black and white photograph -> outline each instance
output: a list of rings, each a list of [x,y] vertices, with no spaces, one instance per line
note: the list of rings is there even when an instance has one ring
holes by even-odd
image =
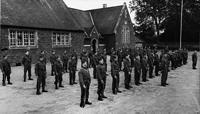
[[[0,61],[0,114],[200,114],[200,0],[0,0]]]

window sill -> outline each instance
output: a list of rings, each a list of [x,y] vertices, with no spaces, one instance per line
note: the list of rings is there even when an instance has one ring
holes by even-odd
[[[58,46],[53,46],[53,48],[65,48],[63,47],[68,48],[72,47],[73,46],[67,45],[56,45]]]
[[[26,48],[34,49],[38,48],[38,46],[9,46],[9,49],[28,49]]]

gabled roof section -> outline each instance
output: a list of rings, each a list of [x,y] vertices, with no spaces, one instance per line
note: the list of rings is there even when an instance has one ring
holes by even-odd
[[[70,8],[68,9],[72,12],[71,13],[78,24],[84,29],[88,36],[90,34],[91,30],[92,30],[94,25],[92,24],[92,20],[91,20],[89,12],[76,9],[72,8]]]
[[[74,20],[68,8],[63,1],[64,0],[1,0],[1,25],[17,26],[24,27],[39,28],[68,30],[82,30],[82,29]]]
[[[117,22],[120,14],[123,7],[123,5],[118,6],[112,7],[98,9],[90,10],[88,10],[91,14],[93,18],[94,22],[95,25],[97,29],[100,34],[110,34],[114,33],[114,29]]]

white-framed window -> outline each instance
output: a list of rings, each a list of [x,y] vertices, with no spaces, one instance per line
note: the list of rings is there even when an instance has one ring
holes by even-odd
[[[129,44],[130,42],[130,30],[128,26],[128,25],[125,24],[122,29],[122,43],[125,44]]]
[[[70,47],[71,45],[71,33],[53,33],[52,36],[52,43],[53,47]]]
[[[9,47],[11,48],[26,47],[32,46],[36,46],[37,38],[36,39],[37,35],[37,32],[20,30],[9,30]]]

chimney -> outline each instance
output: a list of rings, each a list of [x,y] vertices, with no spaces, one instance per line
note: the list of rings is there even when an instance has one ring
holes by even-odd
[[[107,4],[103,4],[103,8],[107,8]]]

